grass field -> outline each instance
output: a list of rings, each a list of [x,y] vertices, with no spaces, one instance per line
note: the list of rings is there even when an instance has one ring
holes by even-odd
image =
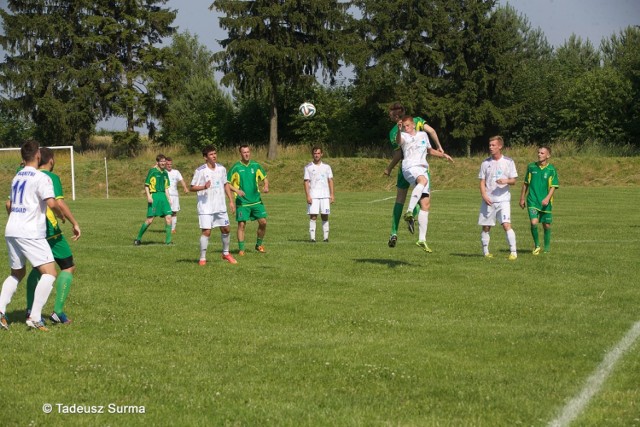
[[[160,221],[156,220],[138,248],[131,245],[147,209],[143,198],[80,199],[70,204],[84,231],[81,240],[72,244],[78,269],[66,310],[75,322],[69,326],[53,326],[48,334],[28,331],[24,324],[24,282],[9,307],[10,332],[0,331],[2,382],[0,403],[1,425],[202,425],[326,425],[481,426],[548,425],[582,389],[607,354],[640,318],[640,289],[637,284],[640,235],[637,187],[603,188],[562,187],[557,193],[551,254],[533,257],[527,215],[513,204],[519,259],[510,263],[503,230],[494,228],[490,250],[498,256],[490,261],[481,256],[477,215],[480,199],[476,189],[434,192],[427,239],[435,253],[426,254],[413,245],[415,240],[403,227],[397,248],[387,248],[393,192],[339,193],[332,209],[330,243],[308,244],[304,197],[300,194],[265,195],[269,218],[265,255],[252,252],[255,224],[248,225],[248,252],[235,266],[221,262],[219,232],[213,231],[207,266],[198,266],[198,231],[194,196],[183,197],[174,247],[166,247]],[[575,426],[640,426],[640,344],[635,341],[575,422]],[[77,414],[60,412],[97,410],[102,405],[104,414]],[[53,405],[52,414],[42,412],[46,403]],[[237,252],[237,241],[232,233],[232,252]],[[45,312],[51,312],[53,293]]]

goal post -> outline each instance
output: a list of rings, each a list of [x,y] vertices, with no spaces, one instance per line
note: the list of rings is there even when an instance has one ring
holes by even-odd
[[[62,149],[64,150],[68,149],[70,153],[71,184],[72,194],[72,200],[76,200],[75,187],[75,170],[74,151],[73,146],[69,145],[67,146],[55,146],[47,147],[53,150],[58,150]],[[0,151],[18,151],[21,149],[18,147],[14,147],[10,148],[0,148]]]

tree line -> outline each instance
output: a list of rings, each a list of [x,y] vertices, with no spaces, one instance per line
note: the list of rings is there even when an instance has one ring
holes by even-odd
[[[532,28],[526,17],[509,6],[498,6],[495,0],[360,0],[348,1],[326,0],[214,0],[210,8],[220,13],[219,25],[226,33],[220,52],[211,52],[188,32],[177,33],[173,24],[177,11],[166,8],[166,0],[8,0],[6,9],[0,9],[4,33],[0,37],[6,55],[0,65],[0,143],[11,147],[28,134],[52,145],[73,145],[86,149],[99,121],[114,117],[126,118],[126,131],[115,133],[114,142],[124,154],[134,154],[141,142],[137,129],[145,129],[149,137],[161,144],[181,145],[193,153],[206,145],[231,146],[242,142],[269,146],[269,158],[276,158],[278,144],[322,144],[332,154],[349,155],[386,148],[390,125],[386,111],[390,103],[400,100],[410,113],[421,116],[436,130],[448,151],[468,154],[484,145],[489,135],[502,134],[512,144],[551,143],[565,138],[580,143],[640,146],[640,29],[633,25],[603,40],[597,48],[573,34],[561,47],[551,47],[540,28]],[[297,106],[305,100],[314,103],[319,111],[311,120],[299,116]]]

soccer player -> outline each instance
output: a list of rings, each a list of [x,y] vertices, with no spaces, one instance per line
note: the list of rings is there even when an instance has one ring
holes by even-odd
[[[255,246],[255,250],[260,253],[266,253],[265,249],[263,245],[263,240],[266,232],[267,220],[267,213],[262,200],[258,182],[263,181],[263,193],[269,193],[269,185],[266,172],[260,164],[250,159],[251,153],[249,146],[245,144],[240,146],[239,150],[241,159],[232,166],[228,173],[228,178],[230,183],[233,188],[242,190],[245,195],[236,194],[236,219],[238,223],[237,235],[238,239],[239,249],[238,256],[245,256],[245,232],[246,222],[257,220],[258,224],[257,235],[257,240]]]
[[[191,184],[190,189],[197,192],[197,209],[200,227],[202,231],[200,239],[200,252],[199,265],[206,265],[206,253],[212,228],[219,227],[221,232],[222,246],[222,259],[232,264],[236,264],[237,260],[229,253],[230,239],[230,228],[225,199],[225,195],[228,199],[231,212],[235,213],[235,204],[231,194],[231,189],[227,177],[227,172],[223,165],[217,163],[217,150],[209,144],[201,151],[206,162],[196,169]]]
[[[489,252],[490,234],[491,227],[495,226],[497,217],[506,233],[506,237],[510,250],[509,260],[517,260],[516,237],[515,232],[511,226],[511,209],[510,205],[511,197],[509,186],[515,184],[518,175],[514,161],[501,153],[504,146],[504,140],[500,135],[489,138],[489,148],[490,156],[482,162],[478,177],[480,181],[480,191],[482,199],[479,216],[478,224],[482,226],[481,239],[482,248],[484,256],[493,259],[493,255]]]
[[[173,168],[173,163],[172,158],[168,157],[166,159],[166,168],[169,179],[169,199],[172,211],[171,220],[171,230],[172,234],[176,234],[177,214],[180,210],[179,194],[178,185],[180,183],[186,195],[186,193],[190,192],[179,170]]]
[[[166,233],[165,244],[171,245],[171,220],[172,210],[169,201],[169,177],[166,170],[166,158],[163,154],[159,154],[156,158],[156,166],[150,169],[145,180],[145,191],[148,203],[147,216],[140,229],[137,237],[134,241],[134,245],[139,246],[143,235],[152,223],[155,217],[163,217],[165,220],[165,231]]]
[[[33,140],[28,140],[21,146],[21,156],[26,166],[16,174],[12,181],[10,201],[7,205],[9,217],[5,230],[5,238],[7,246],[11,273],[4,281],[0,293],[0,327],[8,330],[8,323],[5,313],[19,283],[26,274],[26,263],[27,259],[42,274],[36,288],[31,314],[26,323],[29,328],[42,331],[48,331],[42,320],[41,314],[57,276],[52,250],[46,240],[46,208],[50,208],[61,219],[65,217],[56,203],[51,178],[37,169],[40,159],[39,144]]]
[[[396,198],[392,214],[392,222],[390,236],[388,242],[388,246],[392,248],[396,246],[397,240],[397,231],[399,223],[403,213],[404,205],[410,184],[406,180],[403,175],[401,169],[399,169],[397,178],[396,189]],[[392,170],[398,162],[402,161],[402,151],[397,144],[397,135],[399,130],[397,124],[405,114],[405,109],[403,105],[396,102],[390,106],[389,113],[389,118],[395,123],[389,133],[389,139],[393,152],[393,157],[391,162],[384,172],[385,176],[390,176]],[[437,145],[439,152],[444,153],[436,132],[432,127],[428,126],[423,118],[418,117],[414,117],[414,122],[417,131],[426,131],[430,138]],[[413,235],[414,229],[414,223],[408,222],[409,230]],[[417,205],[413,215],[418,215],[418,209]]]
[[[75,270],[75,265],[71,249],[61,230],[59,222],[51,210],[47,208],[46,217],[46,239],[51,248],[54,259],[61,270],[55,282],[56,296],[53,312],[49,318],[55,323],[68,324],[72,322],[64,311],[64,306],[70,290]],[[55,163],[53,150],[46,147],[40,148],[41,157],[38,168],[52,180],[56,203],[66,219],[72,224],[73,235],[72,240],[77,241],[81,235],[79,224],[64,201],[63,191],[60,179],[53,171]],[[33,268],[27,278],[27,319],[30,315],[35,295],[35,290],[41,275],[37,268]]]
[[[538,161],[530,163],[527,168],[520,199],[520,204],[521,208],[525,209],[525,196],[531,227],[531,232],[534,243],[533,255],[539,255],[541,251],[538,230],[538,223],[542,223],[544,232],[544,252],[548,253],[550,249],[553,196],[556,190],[559,186],[558,174],[554,166],[548,162],[552,154],[549,146],[540,146],[537,152]]]
[[[310,219],[309,226],[310,241],[315,243],[316,227],[317,216],[320,214],[322,222],[323,238],[323,242],[328,242],[329,236],[329,226],[330,204],[334,203],[334,190],[333,175],[331,167],[322,161],[323,150],[317,146],[312,148],[312,155],[313,161],[307,164],[304,168],[304,187],[308,206],[307,213]]]
[[[397,145],[402,148],[403,158],[401,170],[404,178],[409,184],[414,186],[404,220],[411,224],[415,223],[413,210],[419,203],[420,207],[418,218],[419,237],[416,244],[426,252],[431,253],[432,251],[426,243],[426,238],[430,205],[430,185],[429,166],[427,160],[427,154],[445,158],[450,161],[454,161],[450,156],[431,147],[428,135],[425,131],[417,131],[413,116],[403,116],[396,125],[402,131],[397,133]]]

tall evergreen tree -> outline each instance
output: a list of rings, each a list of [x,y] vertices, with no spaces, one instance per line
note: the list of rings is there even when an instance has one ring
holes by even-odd
[[[5,34],[0,37],[0,43],[7,52],[6,61],[0,64],[0,83],[6,95],[3,105],[7,110],[31,119],[35,125],[34,135],[47,144],[58,145],[73,144],[77,138],[85,148],[99,116],[98,84],[99,79],[88,40],[93,36],[87,29],[87,8],[92,2],[79,0],[73,2],[44,0],[9,0],[7,10],[0,10]]]
[[[278,128],[278,104],[288,88],[310,87],[316,80],[316,74],[319,70],[328,78],[334,77],[341,65],[341,60],[347,41],[340,34],[346,22],[348,3],[335,0],[254,0],[250,1],[216,0],[211,7],[225,14],[220,20],[220,27],[228,31],[228,37],[220,42],[224,50],[215,55],[219,70],[226,74],[221,82],[228,86],[233,85],[240,93],[260,96],[266,92],[269,102],[269,115],[270,125],[268,158],[277,158]]]

